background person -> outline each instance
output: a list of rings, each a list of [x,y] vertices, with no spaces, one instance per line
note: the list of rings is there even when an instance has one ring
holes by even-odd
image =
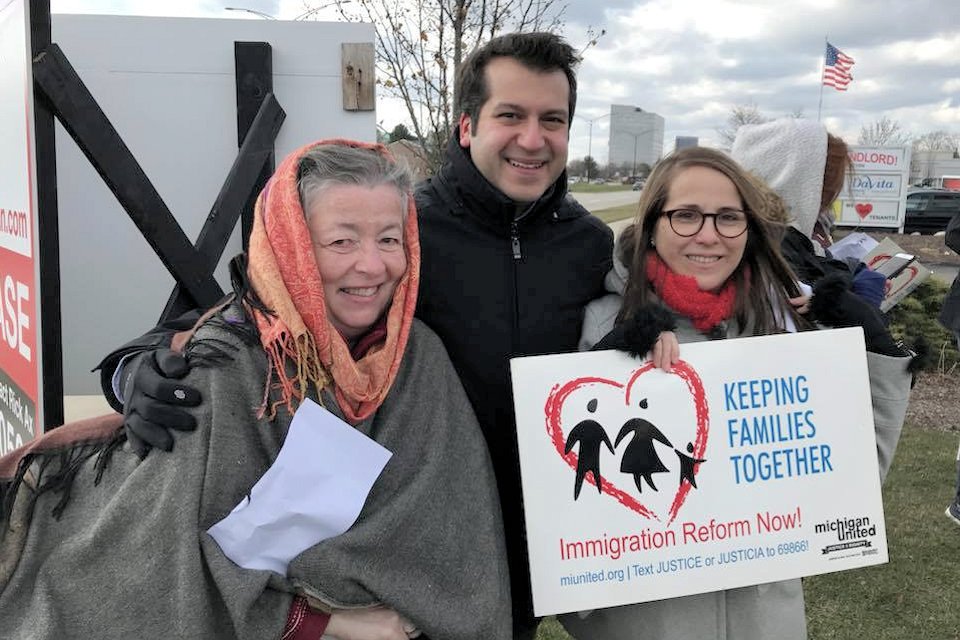
[[[887,327],[887,319],[878,309],[883,298],[886,279],[860,263],[851,267],[845,262],[832,259],[829,253],[833,217],[832,206],[841,192],[851,165],[847,146],[842,139],[829,133],[820,122],[796,118],[785,118],[765,123],[740,127],[730,155],[745,169],[761,179],[780,196],[787,208],[790,223],[781,245],[784,256],[802,282],[814,286],[810,318],[827,327],[859,327],[863,328],[872,382],[887,378],[885,369],[904,367],[911,376],[923,367],[927,349],[922,341],[914,339],[916,354],[892,336]],[[889,390],[897,395],[874,394],[874,413],[877,429],[897,434],[892,442],[897,442],[904,418],[909,391],[895,387]],[[889,468],[895,449],[878,448],[878,455],[891,457],[881,460],[881,469]],[[877,401],[878,397],[899,399],[893,404]]]
[[[589,348],[600,342],[600,348],[634,349],[629,334],[633,324],[659,323],[658,331],[673,328],[680,343],[778,333],[811,327],[789,304],[800,293],[793,273],[778,249],[783,231],[766,210],[764,197],[744,171],[724,153],[706,148],[689,148],[672,153],[655,167],[642,194],[636,221],[621,234],[614,269],[606,280],[610,293],[587,307],[580,348]],[[806,627],[801,580],[779,582],[560,616],[561,622],[575,638],[598,640],[670,640],[735,638],[739,640],[806,639]],[[902,359],[889,358],[871,370],[872,391],[883,400],[881,410],[903,421],[910,376]],[[876,415],[876,434],[881,477],[886,475],[900,432]],[[651,302],[665,306],[670,316],[657,321],[647,311]]]
[[[960,349],[960,273],[955,278],[944,300],[939,317],[940,323],[954,334],[958,349]],[[950,219],[944,239],[945,245],[956,253],[960,253],[960,211]],[[957,470],[956,493],[953,499],[948,505],[945,514],[960,526],[960,450],[958,450],[957,459]]]
[[[610,229],[567,195],[566,167],[569,131],[576,104],[576,53],[561,37],[546,33],[514,33],[495,38],[469,55],[462,64],[456,86],[461,112],[438,174],[418,186],[416,192],[423,266],[417,315],[441,337],[476,412],[490,452],[500,492],[512,586],[515,634],[531,638],[535,630],[526,552],[514,412],[509,373],[509,357],[570,351],[577,347],[585,305],[604,293],[603,280],[611,266],[613,237]],[[190,428],[190,419],[172,419],[169,412],[185,402],[170,395],[168,382],[182,370],[150,352],[127,368],[136,369],[123,406],[110,381],[121,357],[169,343],[172,327],[160,328],[109,355],[101,365],[104,393],[124,415],[132,436],[143,440],[144,454],[151,445],[167,449],[172,443],[167,427]],[[178,327],[191,324],[195,316],[187,316]]]
[[[832,231],[834,223],[833,204],[839,196],[852,165],[848,154],[849,148],[842,139],[829,133],[819,122],[795,118],[785,118],[757,125],[745,125],[738,130],[730,155],[745,169],[760,178],[782,198],[788,210],[788,226],[781,244],[782,253],[802,282],[813,285],[828,275],[842,276],[852,290],[878,309],[883,298],[885,278],[869,269],[862,263],[849,264],[832,258],[828,249],[833,244]]]
[[[419,635],[467,640],[510,637],[509,588],[494,478],[474,414],[439,339],[414,317],[420,258],[416,218],[406,173],[389,159],[384,148],[345,141],[331,141],[299,149],[282,162],[258,199],[247,261],[234,261],[236,299],[206,317],[185,348],[191,368],[183,383],[200,390],[206,400],[194,413],[198,428],[180,436],[172,455],[141,457],[123,445],[124,430],[106,430],[96,435],[69,425],[0,461],[0,469],[20,468],[20,474],[3,486],[8,508],[0,534],[1,557],[20,559],[0,583],[0,618],[6,638],[317,638],[324,632],[341,640],[398,640]],[[347,532],[317,542],[293,558],[286,574],[241,568],[226,557],[207,531],[242,501],[278,456],[294,412],[307,398],[315,401],[393,453]],[[320,503],[335,497],[307,491],[300,499]],[[316,611],[297,593],[307,595],[325,611]]]

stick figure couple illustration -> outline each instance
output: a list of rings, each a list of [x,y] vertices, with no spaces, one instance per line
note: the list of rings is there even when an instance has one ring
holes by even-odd
[[[621,455],[620,471],[632,475],[638,491],[642,494],[642,478],[653,491],[658,491],[651,475],[670,471],[660,459],[654,445],[655,440],[674,449],[679,459],[679,482],[681,486],[685,480],[697,489],[694,473],[694,466],[707,460],[691,457],[694,448],[692,442],[687,443],[685,452],[676,449],[667,437],[652,423],[642,418],[630,418],[621,428],[613,445],[602,425],[593,419],[582,420],[570,431],[565,444],[565,453],[569,453],[578,442],[579,448],[574,491],[574,500],[578,499],[586,472],[592,472],[599,494],[602,490],[602,478],[600,472],[600,460],[601,444],[605,444],[611,453],[617,455],[615,450],[631,433],[634,437],[628,442]],[[599,402],[592,398],[587,405],[588,412],[595,413]],[[639,403],[640,408],[647,409],[649,405],[646,398]]]

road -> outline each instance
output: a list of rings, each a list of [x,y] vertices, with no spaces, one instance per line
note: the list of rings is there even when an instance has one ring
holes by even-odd
[[[953,265],[938,265],[927,265],[933,272],[933,277],[938,279],[950,285],[956,277],[960,268]]]
[[[583,207],[592,212],[625,205],[638,203],[641,192],[629,190],[627,191],[618,191],[594,193],[570,193]]]

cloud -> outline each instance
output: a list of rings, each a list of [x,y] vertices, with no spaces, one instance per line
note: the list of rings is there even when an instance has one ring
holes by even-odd
[[[579,74],[579,105],[571,132],[571,158],[583,157],[591,144],[587,119],[593,118],[592,152],[601,161],[606,160],[610,104],[632,104],[665,117],[665,152],[671,151],[675,135],[697,135],[703,144],[719,144],[717,129],[723,127],[732,107],[751,104],[772,118],[799,112],[814,119],[822,102],[821,119],[836,133],[855,143],[860,127],[886,116],[899,121],[903,129],[919,134],[938,129],[960,132],[960,2],[952,0],[795,0],[787,4],[758,0],[575,0],[566,2],[564,35],[579,50],[588,44],[588,28],[607,30],[595,46],[586,48]],[[289,20],[325,0],[50,0],[53,12],[224,17],[240,17],[240,13],[223,11],[223,6],[237,5]],[[856,60],[853,83],[845,94],[820,85],[825,37]],[[386,129],[405,119],[405,110],[394,100],[378,97],[378,118]],[[334,19],[329,10],[321,17]]]
[[[949,0],[922,0],[918,2],[851,0],[796,0],[790,4],[751,0],[650,0],[643,2],[603,2],[603,11],[590,10],[591,3],[577,3],[577,9],[568,9],[566,34],[573,44],[588,24],[608,30],[595,47],[586,50],[580,72],[579,111],[592,117],[608,112],[610,103],[632,104],[664,116],[666,123],[664,152],[671,151],[675,135],[699,135],[702,144],[719,144],[717,129],[723,126],[732,106],[752,104],[771,118],[798,112],[815,119],[821,99],[821,70],[826,32],[831,42],[856,60],[853,83],[845,94],[824,86],[821,118],[834,131],[854,143],[861,127],[885,116],[899,120],[903,129],[917,133],[943,128],[960,132],[958,96],[960,87],[960,3]],[[588,143],[585,123],[577,118],[571,136],[571,157],[583,157]],[[606,160],[607,124],[603,119],[594,125],[592,152],[600,161]]]

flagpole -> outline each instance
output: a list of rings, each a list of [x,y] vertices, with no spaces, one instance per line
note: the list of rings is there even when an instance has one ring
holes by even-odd
[[[824,68],[826,47],[828,43],[828,38],[826,35],[824,41],[824,46],[822,50],[821,57],[821,77],[819,98],[818,107],[818,114],[817,121],[819,122],[821,118],[821,114],[823,93],[823,88],[824,84],[823,79]]]

